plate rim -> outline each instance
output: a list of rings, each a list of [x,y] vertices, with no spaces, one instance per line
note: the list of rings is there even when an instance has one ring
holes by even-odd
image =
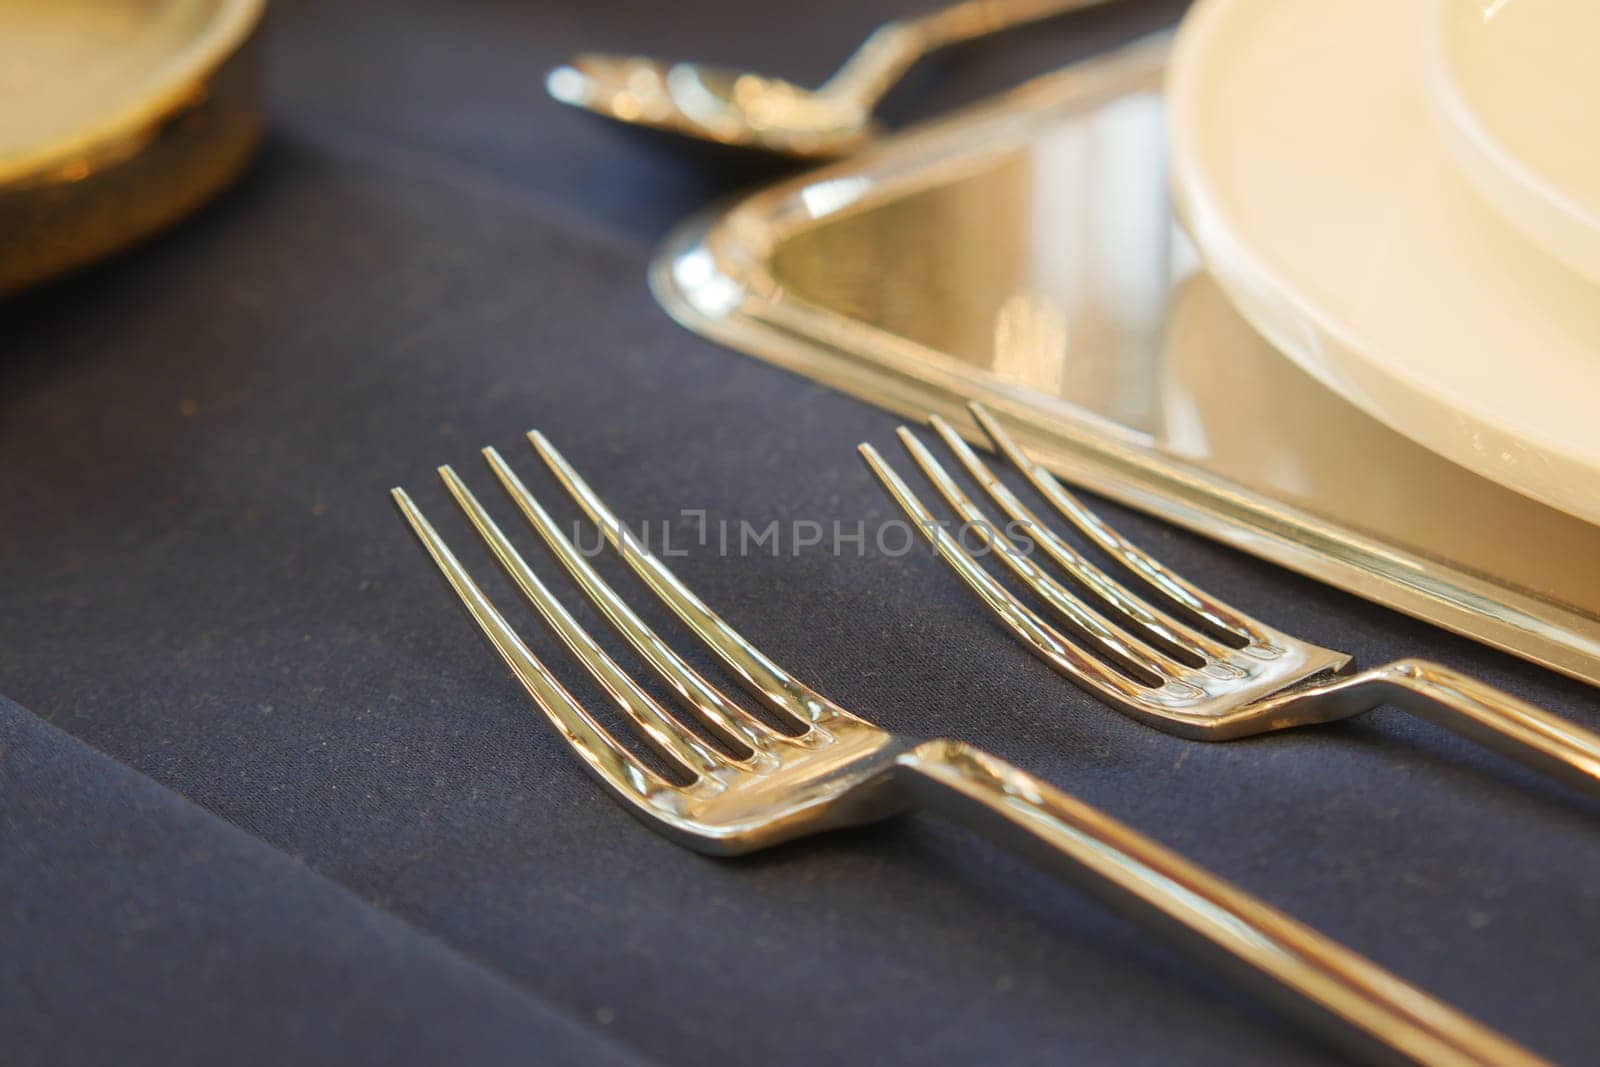
[[[1448,22],[1460,7],[1458,0],[1428,0],[1424,5],[1425,24],[1422,46],[1422,59],[1430,113],[1445,145],[1465,177],[1482,198],[1525,237],[1591,281],[1600,283],[1600,210],[1589,208],[1521,157],[1484,121],[1465,89],[1457,61],[1449,44]]]
[[[1263,0],[1198,0],[1179,27],[1167,76],[1172,189],[1177,210],[1208,267],[1249,322],[1295,363],[1369,414],[1427,448],[1513,490],[1591,522],[1600,522],[1600,489],[1581,493],[1553,491],[1552,485],[1600,481],[1600,452],[1583,452],[1569,439],[1530,425],[1506,426],[1478,403],[1470,403],[1442,388],[1432,377],[1373,353],[1374,346],[1304,293],[1272,260],[1238,236],[1239,227],[1219,202],[1219,193],[1201,175],[1189,142],[1199,122],[1200,95],[1191,89],[1201,78],[1203,47],[1238,9]],[[1307,354],[1305,341],[1283,325],[1285,318],[1297,324],[1311,323],[1317,333],[1333,339],[1348,357],[1433,410],[1430,420],[1398,415],[1328,364]],[[1567,472],[1532,486],[1505,462],[1488,462],[1485,454],[1534,454],[1546,462],[1557,460]],[[1448,442],[1420,425],[1470,420],[1472,433],[1459,432]],[[1274,293],[1276,304],[1291,309],[1292,315],[1274,314],[1262,305],[1262,291]]]

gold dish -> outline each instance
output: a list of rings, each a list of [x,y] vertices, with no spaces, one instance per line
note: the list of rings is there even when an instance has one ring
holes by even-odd
[[[1168,38],[1160,37],[1045,77],[990,103],[897,137],[866,153],[786,181],[685,226],[668,240],[651,271],[656,296],[676,319],[700,333],[915,419],[940,414],[977,444],[983,439],[966,406],[975,399],[996,412],[1033,458],[1078,485],[1339,587],[1588,681],[1600,684],[1600,537],[1599,528],[1482,479],[1394,433],[1315,382],[1253,332],[1220,294],[1174,223],[1166,188],[1161,88]],[[995,359],[994,324],[999,311],[1021,295],[1059,308],[1062,344],[1025,361]]]
[[[1106,2],[1102,0],[964,0],[919,16],[893,20],[879,27],[826,83],[813,90],[757,73],[688,62],[668,63],[647,57],[585,53],[550,72],[546,89],[557,100],[619,122],[727,146],[812,160],[835,158],[859,150],[879,133],[872,112],[892,87],[922,58],[940,49]]]
[[[259,141],[261,127],[253,43],[266,0],[0,0],[0,295],[103,257],[176,221],[217,193],[241,171]]]

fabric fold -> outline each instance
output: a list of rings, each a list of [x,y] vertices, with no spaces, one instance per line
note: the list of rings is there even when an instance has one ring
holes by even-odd
[[[328,1062],[415,1063],[639,1062],[621,1046],[534,998],[515,984],[360,899],[267,845],[0,698],[0,1004],[0,1047],[10,1065],[130,1062],[264,1064]]]

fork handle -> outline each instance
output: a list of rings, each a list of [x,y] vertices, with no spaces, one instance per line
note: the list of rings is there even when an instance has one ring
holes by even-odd
[[[1600,793],[1600,735],[1455,670],[1423,660],[1405,659],[1342,679],[1326,688],[1325,692],[1356,692],[1377,697],[1591,794]]]
[[[957,742],[932,740],[901,757],[906,787],[930,810],[944,814],[1014,849],[1202,954],[1271,999],[1364,1053],[1392,1060],[1397,1055],[1425,1064],[1537,1064],[1545,1062],[1506,1038],[1090,806],[982,752]]]

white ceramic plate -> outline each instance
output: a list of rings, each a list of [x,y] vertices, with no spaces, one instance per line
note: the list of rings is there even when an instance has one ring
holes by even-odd
[[[1480,194],[1528,238],[1596,283],[1600,281],[1600,3],[1595,0],[1428,0],[1428,21],[1422,40],[1425,85],[1443,141]]]
[[[1436,136],[1422,94],[1420,51],[1425,22],[1417,0],[1342,0],[1334,4],[1277,0],[1200,0],[1179,31],[1167,88],[1176,204],[1209,266],[1244,315],[1276,346],[1329,386],[1401,433],[1485,476],[1582,517],[1600,523],[1600,290],[1523,239],[1469,188]]]

